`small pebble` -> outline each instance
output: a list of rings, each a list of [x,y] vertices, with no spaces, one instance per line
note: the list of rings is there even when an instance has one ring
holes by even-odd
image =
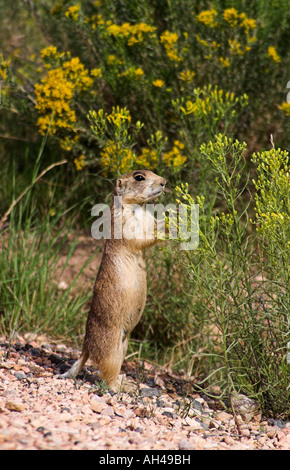
[[[15,401],[7,401],[5,405],[6,409],[10,410],[8,411],[13,411],[20,412],[24,410],[25,409],[25,405],[24,407],[23,403]]]
[[[186,439],[183,439],[179,441],[178,446],[179,450],[194,450],[194,447],[192,443]]]
[[[15,372],[14,375],[18,380],[23,380],[27,378],[26,374],[23,372]]]

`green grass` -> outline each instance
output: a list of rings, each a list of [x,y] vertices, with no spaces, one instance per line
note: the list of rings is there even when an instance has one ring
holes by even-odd
[[[35,163],[31,183],[21,194],[16,194],[16,188],[12,189],[15,195],[9,208],[2,218],[0,237],[0,329],[1,333],[10,336],[22,331],[31,331],[35,332],[44,331],[54,335],[63,335],[69,338],[73,336],[77,337],[84,328],[84,321],[91,292],[78,288],[78,281],[86,264],[90,261],[88,256],[75,279],[64,290],[59,288],[59,284],[78,243],[77,235],[72,238],[72,227],[75,221],[75,212],[63,208],[61,203],[57,202],[53,193],[47,202],[47,206],[55,205],[54,211],[48,210],[41,219],[37,207],[37,202],[34,198],[36,185],[41,183],[41,178],[47,171],[56,169],[54,165],[41,172],[39,169],[44,147],[44,141]],[[59,264],[60,257],[65,257],[62,267]]]

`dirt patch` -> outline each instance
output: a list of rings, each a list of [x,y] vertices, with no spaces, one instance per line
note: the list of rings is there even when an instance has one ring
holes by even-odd
[[[37,337],[28,335],[19,338],[12,345],[4,338],[0,338],[0,449],[13,450],[59,450],[177,450],[185,452],[192,450],[222,450],[278,449],[285,450],[290,448],[290,423],[267,421],[257,413],[249,423],[244,422],[241,416],[234,416],[214,401],[209,401],[195,391],[194,382],[145,362],[126,362],[122,369],[125,380],[131,383],[130,391],[125,390],[115,393],[108,389],[97,379],[96,371],[88,365],[77,380],[63,379],[59,377],[79,356],[79,351],[68,346],[41,336]]]

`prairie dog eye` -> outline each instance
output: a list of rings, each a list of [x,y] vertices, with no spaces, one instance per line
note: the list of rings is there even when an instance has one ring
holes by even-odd
[[[138,174],[134,176],[134,178],[136,181],[140,181],[145,180],[145,177],[140,174]]]

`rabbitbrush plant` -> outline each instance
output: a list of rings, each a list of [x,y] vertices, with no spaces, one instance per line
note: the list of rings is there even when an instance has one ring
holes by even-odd
[[[220,134],[214,140],[202,145],[200,150],[204,158],[208,160],[215,174],[215,179],[208,194],[193,199],[186,184],[176,188],[179,200],[188,208],[194,202],[199,204],[200,218],[199,245],[196,250],[182,252],[183,263],[191,283],[191,290],[188,297],[192,307],[192,316],[199,317],[199,334],[187,347],[187,352],[191,358],[191,371],[203,363],[203,378],[199,386],[209,393],[215,385],[220,392],[221,398],[228,398],[237,391],[257,400],[264,415],[289,419],[290,413],[289,396],[289,364],[287,360],[287,344],[290,340],[289,285],[289,189],[289,157],[287,152],[276,149],[255,154],[252,159],[256,166],[255,193],[252,201],[247,191],[248,180],[241,184],[241,176],[245,171],[245,158],[246,144],[231,140]],[[211,202],[212,198],[217,201],[214,207]]]

